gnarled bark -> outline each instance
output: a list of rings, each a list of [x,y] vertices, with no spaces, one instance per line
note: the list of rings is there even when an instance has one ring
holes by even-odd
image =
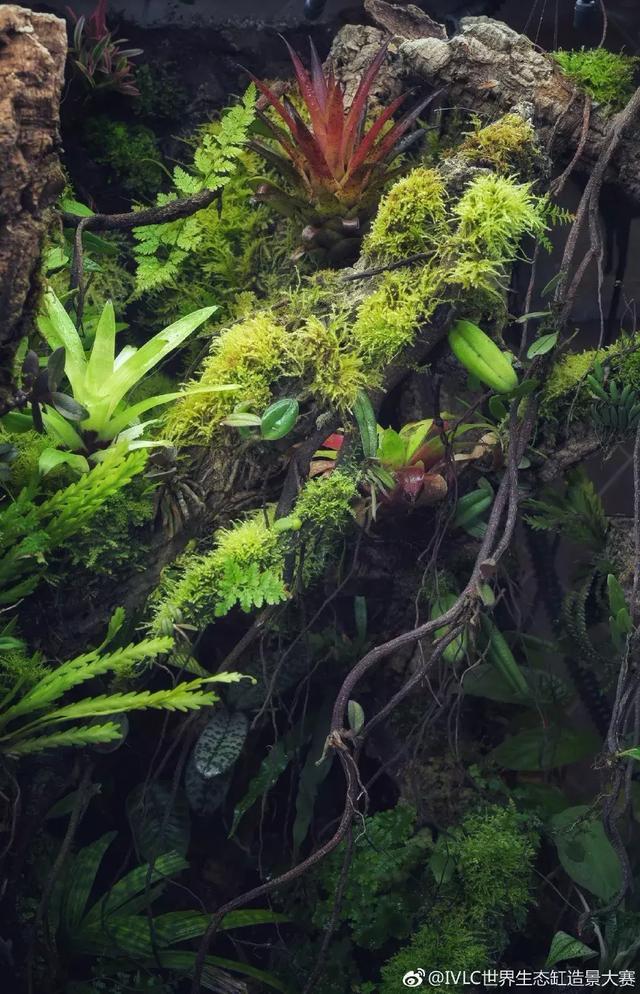
[[[611,120],[595,106],[591,113],[588,128],[583,140],[585,94],[563,75],[552,59],[536,48],[530,40],[499,21],[486,17],[467,17],[460,20],[460,31],[448,39],[443,28],[416,7],[392,5],[381,0],[365,0],[365,9],[380,28],[377,39],[392,35],[391,58],[386,68],[385,87],[389,92],[398,91],[410,84],[427,85],[433,89],[446,88],[448,105],[466,108],[483,116],[495,117],[527,104],[539,137],[557,164],[565,164],[580,149],[576,170],[589,174],[609,140]],[[628,127],[608,169],[606,180],[619,188],[634,202],[640,205],[640,120]],[[331,56],[339,71],[353,52],[370,50],[376,40],[373,28],[349,25],[336,36]]]
[[[59,161],[59,108],[64,76],[67,42],[65,22],[52,15],[36,13],[14,5],[0,6],[0,410],[11,391],[11,364],[18,341],[28,331],[37,295],[37,268],[47,222],[46,209],[52,205],[63,186],[64,180]]]

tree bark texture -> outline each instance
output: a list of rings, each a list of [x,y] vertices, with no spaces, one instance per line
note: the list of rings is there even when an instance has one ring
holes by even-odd
[[[588,176],[609,140],[611,121],[596,105],[592,108],[587,132],[583,142],[585,94],[563,75],[551,57],[538,49],[526,36],[519,34],[502,22],[486,17],[469,17],[461,19],[459,32],[449,39],[444,29],[417,7],[392,5],[381,0],[365,0],[365,9],[380,29],[369,27],[348,25],[337,34],[330,56],[349,93],[352,87],[351,75],[359,75],[361,69],[348,65],[361,52],[363,57],[390,36],[390,58],[385,66],[384,83],[385,97],[413,85],[446,90],[446,106],[464,108],[486,118],[495,118],[514,109],[526,108],[542,143],[559,166],[569,162],[583,143],[583,147],[574,167]],[[627,130],[610,164],[606,179],[640,207],[640,122],[635,122]]]
[[[65,22],[53,15],[36,13],[14,5],[0,6],[0,406],[12,390],[11,377],[12,359],[20,338],[29,331],[38,291],[38,265],[47,224],[47,211],[63,188],[64,180],[59,160],[59,109],[64,77],[67,43]]]

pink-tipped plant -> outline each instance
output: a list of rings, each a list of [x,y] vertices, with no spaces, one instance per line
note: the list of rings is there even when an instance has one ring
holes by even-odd
[[[134,75],[135,69],[130,60],[142,53],[142,49],[132,48],[126,50],[127,39],[114,37],[107,25],[106,16],[108,0],[98,0],[96,7],[89,17],[79,16],[70,8],[66,8],[74,24],[70,56],[74,68],[90,92],[111,90],[130,96],[138,96]]]
[[[372,87],[386,54],[387,44],[383,45],[362,77],[350,107],[346,109],[344,88],[336,79],[332,68],[325,72],[312,42],[311,46],[311,70],[307,70],[295,51],[286,42],[291,58],[307,122],[291,101],[276,94],[267,84],[251,76],[267,104],[282,122],[278,124],[262,111],[258,112],[267,136],[275,140],[285,155],[255,139],[251,147],[274,166],[287,183],[291,191],[284,191],[268,183],[262,184],[257,195],[288,214],[299,212],[307,221],[302,240],[329,249],[345,238],[361,237],[384,185],[392,174],[392,162],[415,136],[407,134],[434,95],[423,99],[395,123],[391,120],[409,96],[405,93],[393,100],[367,128],[367,110]]]

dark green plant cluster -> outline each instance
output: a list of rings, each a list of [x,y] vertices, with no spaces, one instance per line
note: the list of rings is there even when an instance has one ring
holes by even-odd
[[[611,52],[604,48],[590,49],[582,49],[572,51],[558,50],[553,53],[553,57],[567,76],[590,95],[593,99],[611,112],[619,111],[627,102],[633,93],[635,75],[638,64],[638,58],[624,54]]]
[[[112,185],[116,185],[130,197],[145,201],[155,194],[162,184],[163,174],[162,155],[156,137],[150,128],[141,124],[115,120],[105,115],[96,115],[87,121],[84,128],[84,138],[87,149],[96,162],[108,166],[112,177]]]
[[[515,112],[487,121],[454,113],[423,153],[417,121],[428,96],[402,117],[400,97],[381,110],[367,105],[383,61],[391,83],[399,65],[395,42],[377,53],[354,91],[342,88],[340,56],[323,68],[313,46],[309,71],[294,54],[295,83],[254,84],[233,105],[173,145],[192,76],[175,64],[143,66],[132,106],[131,67],[112,36],[103,0],[73,41],[92,90],[121,90],[86,119],[84,151],[75,141],[72,174],[90,207],[66,190],[55,211],[40,270],[42,294],[16,355],[0,436],[0,951],[9,949],[19,986],[30,994],[182,994],[312,990],[320,994],[392,994],[413,984],[435,994],[462,994],[462,983],[431,984],[428,973],[598,962],[600,968],[633,969],[638,960],[637,827],[637,526],[630,487],[612,513],[610,485],[620,464],[633,477],[633,440],[640,421],[638,340],[633,330],[586,352],[557,321],[562,300],[543,305],[559,278],[540,288],[538,261],[569,217],[546,193],[553,170],[536,125]],[[579,52],[601,105],[618,106],[635,63]],[[149,122],[184,159],[165,171]],[[105,203],[136,200],[131,216],[104,221]],[[110,189],[91,189],[97,161]],[[585,457],[602,456],[601,474],[584,469]]]

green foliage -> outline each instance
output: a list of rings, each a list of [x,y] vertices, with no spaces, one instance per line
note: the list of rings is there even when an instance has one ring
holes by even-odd
[[[15,686],[19,684],[23,691],[30,688],[41,679],[46,672],[46,662],[40,653],[29,654],[26,649],[17,647],[11,649],[0,651],[0,699],[6,695]]]
[[[175,852],[162,853],[152,863],[139,865],[121,877],[103,895],[92,902],[91,897],[102,861],[116,834],[110,832],[77,852],[68,862],[65,874],[58,878],[48,909],[48,927],[69,970],[82,970],[82,960],[87,957],[98,960],[98,972],[102,978],[121,973],[123,961],[129,968],[133,964],[146,972],[161,978],[166,970],[185,978],[192,975],[196,954],[191,948],[180,949],[180,944],[201,937],[210,922],[210,916],[197,911],[174,911],[154,915],[150,909],[164,891],[168,882],[189,866],[183,857]],[[241,962],[207,955],[201,985],[207,990],[220,991],[220,984],[231,981],[227,970],[250,977],[271,988],[284,990],[271,974]],[[225,917],[220,927],[225,930],[287,921],[283,916],[267,910],[252,909],[233,912]]]
[[[348,522],[352,514],[351,506],[357,495],[357,487],[355,478],[345,470],[337,469],[332,472],[308,481],[295,504],[295,514],[308,529],[322,532],[326,529],[339,530]]]
[[[593,372],[585,378],[594,400],[591,412],[592,422],[609,438],[635,434],[640,419],[640,396],[630,382],[624,386],[613,377],[608,377],[600,361],[594,360]]]
[[[146,452],[139,451],[126,454],[120,446],[108,451],[103,460],[73,483],[37,502],[35,487],[22,490],[14,500],[0,507],[0,603],[12,603],[32,592],[42,576],[48,555],[81,531],[110,498],[121,491],[143,470],[146,463]]]
[[[244,611],[249,611],[266,603],[278,603],[288,596],[283,582],[284,552],[278,535],[269,525],[264,513],[259,511],[231,528],[220,530],[213,550],[200,554],[187,554],[177,561],[176,568],[166,574],[152,599],[152,615],[151,627],[153,632],[170,632],[175,623],[187,623],[202,626],[225,614],[238,602]]]
[[[195,768],[201,777],[208,780],[226,773],[236,762],[243,748],[248,730],[248,720],[242,712],[229,712],[219,707],[198,737],[193,750],[193,760]]]
[[[600,818],[591,813],[588,806],[581,805],[564,810],[551,818],[551,833],[557,848],[560,861],[567,874],[581,887],[589,891],[606,904],[613,900],[622,886],[622,869],[619,858],[605,832]]]
[[[156,137],[151,129],[142,125],[115,120],[107,115],[98,115],[89,117],[84,128],[84,136],[88,150],[96,162],[109,166],[120,189],[133,196],[146,198],[155,194],[162,182],[163,172],[161,167],[162,157]]]
[[[513,178],[481,174],[473,179],[457,203],[449,203],[442,193],[442,181],[433,170],[418,169],[397,183],[382,200],[366,249],[376,263],[397,262],[396,251],[415,250],[432,252],[434,257],[385,273],[367,296],[348,297],[343,288],[311,286],[291,295],[289,309],[256,312],[221,333],[213,342],[211,355],[204,362],[199,384],[209,387],[232,380],[238,384],[237,392],[223,397],[190,396],[172,407],[167,416],[167,433],[174,441],[208,442],[219,421],[240,401],[260,410],[268,405],[281,379],[291,380],[324,404],[340,409],[352,409],[362,388],[380,386],[383,370],[412,342],[418,328],[424,326],[439,305],[462,298],[484,301],[495,310],[507,269],[517,256],[519,240],[527,234],[543,240],[553,214],[546,199],[535,195],[530,184],[518,184]]]
[[[366,252],[385,258],[399,258],[421,252],[435,252],[439,247],[439,243],[446,231],[446,192],[442,176],[436,169],[416,168],[405,177],[397,181],[382,199],[365,244]]]
[[[381,948],[390,938],[401,939],[408,937],[414,915],[425,895],[421,892],[420,871],[426,866],[427,853],[433,847],[429,830],[415,831],[415,810],[401,805],[368,818],[364,832],[357,840],[340,913],[341,920],[349,925],[354,943],[370,950]],[[322,897],[313,915],[313,922],[319,928],[324,927],[329,920],[344,857],[342,845],[324,861],[318,873],[318,884]]]
[[[254,121],[255,88],[252,84],[239,104],[228,111],[222,118],[218,127],[203,130],[201,140],[195,152],[191,173],[180,166],[174,168],[172,180],[173,190],[167,194],[158,194],[157,205],[163,205],[181,197],[190,196],[206,190],[222,194],[236,172],[242,159],[249,129]],[[207,236],[207,226],[212,224],[215,208],[209,208],[208,212],[199,212],[186,218],[157,225],[142,226],[133,230],[138,243],[135,250],[138,265],[136,277],[137,292],[142,293],[171,283],[178,277],[190,255],[202,249]]]
[[[116,330],[114,309],[110,301],[106,303],[99,320],[90,353],[86,356],[81,338],[71,319],[53,291],[48,290],[44,299],[44,316],[40,323],[40,329],[52,349],[63,348],[65,357],[64,371],[72,387],[74,401],[84,409],[86,415],[78,419],[81,426],[76,430],[58,411],[49,406],[42,416],[45,429],[57,444],[76,452],[92,452],[101,443],[121,440],[131,449],[149,446],[141,438],[149,422],[141,422],[140,417],[157,406],[166,404],[182,395],[180,391],[149,397],[134,404],[127,404],[125,398],[158,363],[182,344],[216,309],[206,308],[185,316],[154,336],[138,349],[128,346],[115,356]],[[228,384],[196,389],[229,390]]]
[[[454,236],[454,246],[460,251],[460,260],[453,272],[463,287],[467,285],[467,278],[477,266],[478,274],[484,272],[488,275],[493,270],[497,276],[516,258],[520,241],[525,234],[545,242],[548,226],[547,215],[549,208],[547,200],[534,194],[530,183],[517,183],[513,178],[485,172],[474,179],[453,208],[453,213],[459,224]]]
[[[82,584],[86,584],[106,576],[114,578],[125,572],[145,569],[148,549],[143,532],[144,526],[151,522],[155,515],[154,486],[142,475],[138,475],[127,487],[108,498],[89,523],[85,524],[70,540],[62,543],[61,550],[65,558],[59,564],[60,573],[66,572],[70,583],[77,579],[77,570],[83,570]]]
[[[568,474],[564,491],[547,489],[541,500],[528,500],[525,505],[531,513],[527,515],[528,524],[536,530],[560,531],[571,540],[585,545],[597,555],[604,553],[608,526],[608,521],[601,501],[593,485],[583,469],[577,469]]]
[[[133,99],[133,112],[146,119],[179,120],[188,107],[189,97],[179,68],[176,64],[163,62],[145,63],[136,67],[136,86],[139,94]]]
[[[493,805],[472,812],[466,816],[458,827],[440,837],[431,864],[439,887],[436,901],[425,903],[425,919],[408,944],[383,967],[379,994],[392,994],[401,988],[403,975],[419,967],[425,970],[461,970],[482,969],[498,957],[506,945],[508,929],[522,927],[531,898],[532,867],[537,845],[537,832],[530,816],[519,815],[514,808]],[[459,987],[439,987],[438,991],[454,994]],[[425,990],[435,992],[435,988],[427,984]]]
[[[460,153],[467,161],[484,166],[488,165],[500,172],[510,174],[516,169],[518,173],[526,175],[534,154],[535,133],[531,123],[525,120],[518,114],[508,114],[483,127],[480,118],[474,120],[474,130],[465,135],[463,142],[454,151]]]
[[[186,711],[213,704],[218,697],[205,687],[209,683],[230,678],[240,678],[237,674],[222,674],[217,677],[201,678],[161,691],[136,691],[104,694],[96,697],[84,697],[61,704],[61,698],[82,684],[108,673],[121,674],[130,672],[133,666],[170,650],[174,641],[170,637],[150,639],[105,653],[101,647],[61,664],[58,668],[47,673],[14,702],[10,703],[21,691],[21,684],[17,683],[4,701],[0,715],[0,753],[15,758],[49,749],[73,746],[79,747],[117,741],[122,735],[120,726],[111,719],[116,715],[149,708]]]
[[[3,443],[11,444],[15,453],[10,465],[10,471],[7,489],[16,494],[23,489],[35,483],[39,476],[39,461],[42,454],[50,445],[50,441],[46,435],[42,435],[34,430],[13,433],[0,426],[0,438]]]
[[[635,87],[634,78],[639,58],[612,52],[604,48],[592,49],[583,49],[573,51],[559,50],[552,53],[564,73],[579,86],[586,90],[595,101],[604,105],[611,112],[620,110],[629,100]]]

